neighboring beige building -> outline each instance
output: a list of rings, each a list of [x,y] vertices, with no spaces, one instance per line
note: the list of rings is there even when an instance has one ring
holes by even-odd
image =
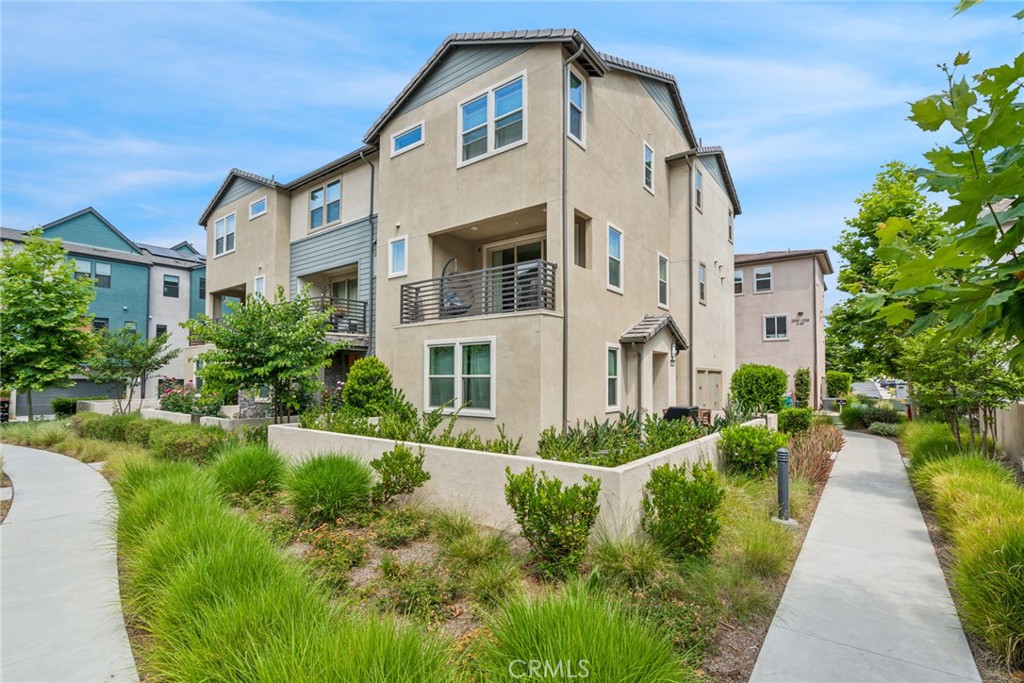
[[[372,127],[363,141],[368,146],[287,185],[234,170],[200,220],[208,231],[210,314],[217,315],[222,298],[246,296],[257,273],[265,273],[268,293],[273,283],[312,284],[315,290],[345,278],[339,242],[360,220],[368,223],[369,273],[358,267],[360,293],[366,285],[370,325],[366,349],[388,364],[400,389],[419,407],[459,406],[461,426],[492,437],[501,423],[531,451],[540,430],[576,420],[615,417],[622,410],[658,411],[671,405],[699,405],[720,410],[735,363],[733,300],[727,274],[733,270],[733,221],[741,209],[722,149],[699,146],[672,75],[598,52],[574,29],[449,35]],[[335,228],[313,229],[311,215],[334,178],[341,178],[340,213]],[[244,221],[247,210],[266,194],[268,216]],[[314,251],[322,257],[312,272],[302,249],[324,232]],[[232,214],[236,246],[217,248]]]
[[[811,372],[811,407],[819,407],[825,394],[824,292],[826,288],[824,277],[834,272],[827,250],[821,249],[736,254],[734,271],[736,354],[736,364],[755,363],[779,367],[787,373],[789,380],[789,392],[793,392],[793,374],[798,369],[806,366]]]

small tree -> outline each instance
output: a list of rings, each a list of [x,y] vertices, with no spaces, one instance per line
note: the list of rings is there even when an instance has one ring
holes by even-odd
[[[283,288],[279,287],[272,302],[260,296],[249,297],[244,305],[227,304],[233,313],[220,321],[203,316],[181,323],[197,338],[216,347],[199,355],[204,367],[197,372],[204,382],[203,389],[222,395],[268,386],[271,390],[276,420],[300,407],[301,396],[315,393],[319,387],[319,370],[330,363],[330,356],[346,344],[327,341],[330,313],[311,307],[307,289],[302,289],[293,300],[287,301]]]
[[[4,243],[0,274],[0,355],[0,386],[27,394],[29,419],[34,418],[32,391],[72,385],[71,375],[77,371],[92,349],[88,307],[96,294],[90,279],[76,280],[74,265],[68,260],[59,240],[46,240],[40,229],[26,233],[23,250],[16,250],[14,243]]]
[[[349,370],[342,392],[343,403],[357,414],[369,417],[384,415],[394,404],[394,391],[392,377],[387,366],[378,358],[370,356],[356,361]]]
[[[123,328],[112,331],[104,330],[97,333],[96,352],[85,368],[85,374],[91,381],[101,384],[114,383],[118,388],[116,399],[119,412],[130,411],[136,388],[140,387],[146,375],[157,372],[180,354],[182,350],[169,348],[169,337],[166,333],[149,340],[134,330]]]
[[[810,369],[805,367],[796,370],[794,374],[794,388],[795,398],[798,403],[806,407],[810,400]]]
[[[835,371],[830,370],[826,372],[826,392],[830,398],[841,398],[847,396],[850,392],[852,388],[852,376],[849,372]]]
[[[743,364],[733,374],[730,387],[732,397],[742,409],[755,413],[777,412],[781,409],[788,384],[786,373],[780,369],[772,366],[753,364]]]

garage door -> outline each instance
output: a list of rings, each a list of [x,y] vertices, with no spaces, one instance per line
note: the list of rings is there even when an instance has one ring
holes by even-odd
[[[53,388],[31,393],[35,415],[48,415],[53,413],[51,403],[54,398],[72,397],[79,398],[94,396],[112,396],[114,391],[114,385],[100,385],[83,379],[77,382],[74,386],[65,388]],[[16,396],[16,402],[14,414],[20,417],[27,416],[28,412],[27,396],[19,391]]]

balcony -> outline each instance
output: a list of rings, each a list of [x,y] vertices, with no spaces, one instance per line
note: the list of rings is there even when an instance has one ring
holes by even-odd
[[[527,311],[555,309],[556,264],[538,259],[478,270],[457,273],[401,286],[401,324]]]
[[[317,311],[325,311],[330,313],[328,332],[351,335],[366,335],[368,330],[367,302],[357,300],[324,296],[312,299],[311,308]]]

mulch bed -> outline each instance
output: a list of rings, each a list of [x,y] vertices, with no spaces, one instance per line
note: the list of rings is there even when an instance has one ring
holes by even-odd
[[[4,500],[0,502],[0,523],[6,518],[12,503],[12,500]],[[12,482],[6,473],[0,470],[0,488],[12,488],[13,486]]]

